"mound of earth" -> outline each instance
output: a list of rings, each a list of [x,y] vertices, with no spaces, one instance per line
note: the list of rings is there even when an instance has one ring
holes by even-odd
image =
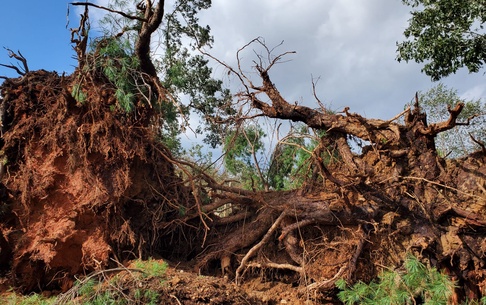
[[[1,272],[10,274],[11,285],[25,291],[62,287],[65,291],[72,285],[73,275],[108,267],[110,256],[125,259],[139,255],[144,256],[170,248],[171,255],[189,254],[192,240],[199,238],[196,232],[184,243],[178,241],[185,238],[179,235],[180,224],[170,222],[182,210],[191,211],[194,199],[168,160],[170,152],[156,140],[156,133],[147,125],[150,109],[141,109],[129,115],[115,108],[112,89],[94,86],[83,89],[89,102],[81,103],[73,98],[72,91],[77,81],[77,75],[63,76],[42,70],[29,73],[20,78],[6,80],[1,86],[3,118],[1,185],[2,193],[0,232]]]

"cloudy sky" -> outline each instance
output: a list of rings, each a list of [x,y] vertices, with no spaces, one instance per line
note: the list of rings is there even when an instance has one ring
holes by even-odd
[[[271,70],[271,75],[278,88],[289,101],[297,101],[313,106],[311,79],[319,77],[317,92],[321,100],[335,110],[340,110],[347,106],[353,111],[369,117],[387,119],[403,110],[404,104],[411,101],[416,91],[426,91],[434,85],[429,78],[420,72],[421,66],[414,63],[400,63],[396,61],[396,42],[403,39],[403,32],[410,17],[410,8],[403,5],[400,0],[238,0],[214,0],[212,7],[201,15],[201,22],[210,25],[215,41],[212,54],[231,65],[235,65],[235,52],[252,39],[260,36],[264,38],[270,48],[284,42],[275,52],[297,51],[286,57],[288,61],[277,66]],[[55,0],[27,0],[23,1],[2,1],[0,13],[0,46],[22,51],[29,62],[31,69],[41,69],[72,72],[76,63],[72,57],[74,53],[69,43],[70,33],[66,26],[68,1]],[[482,72],[472,75],[462,71],[442,81],[450,87],[457,89],[460,95],[466,98],[486,98],[485,76]],[[77,26],[77,12],[72,8],[69,17],[69,27]],[[0,63],[10,63],[6,50],[0,49]],[[226,75],[224,68],[215,65],[215,77],[222,77]],[[8,69],[0,68],[0,75],[13,75]],[[251,51],[246,56],[251,60]],[[169,0],[167,4],[169,11],[171,4]],[[252,69],[249,63],[247,69]]]

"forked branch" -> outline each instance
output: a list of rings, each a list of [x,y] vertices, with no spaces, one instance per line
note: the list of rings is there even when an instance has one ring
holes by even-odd
[[[418,131],[425,135],[429,135],[434,136],[440,133],[451,129],[458,125],[457,120],[457,119],[459,115],[462,111],[465,105],[464,103],[460,102],[453,108],[452,110],[450,106],[448,106],[448,111],[450,115],[448,120],[446,121],[441,122],[433,124],[425,128],[419,129]]]
[[[85,63],[86,49],[89,36],[89,13],[88,6],[85,6],[85,11],[81,16],[80,23],[78,28],[71,29],[71,43],[75,44],[74,48],[77,54],[80,68],[82,68]]]
[[[1,64],[0,65],[1,66],[15,70],[18,74],[23,76],[24,75],[29,72],[29,70],[26,58],[24,57],[20,51],[15,52],[8,48],[4,48],[8,51],[8,55],[10,58],[14,58],[22,63],[23,67],[19,67],[12,64],[11,65]],[[7,79],[7,77],[1,76],[0,78]]]

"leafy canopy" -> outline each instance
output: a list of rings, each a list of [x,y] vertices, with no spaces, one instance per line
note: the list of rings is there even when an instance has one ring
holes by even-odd
[[[478,72],[485,62],[486,56],[486,37],[482,26],[486,20],[486,3],[481,0],[463,0],[459,1],[443,0],[402,0],[403,3],[414,8],[408,27],[404,33],[407,40],[397,43],[398,51],[397,61],[408,61],[413,60],[419,63],[426,62],[422,70],[435,81],[456,72],[459,68],[466,67],[471,72]]]
[[[142,25],[142,21],[128,18],[115,13],[108,13],[101,22],[102,28],[102,36],[95,39],[91,45],[90,52],[96,54],[97,66],[116,89],[116,96],[119,108],[129,113],[137,109],[137,101],[145,99],[155,109],[160,113],[161,138],[176,154],[181,148],[178,137],[188,126],[189,116],[195,112],[199,117],[199,126],[193,131],[206,135],[205,142],[214,147],[222,143],[223,124],[216,124],[235,111],[229,107],[223,107],[232,99],[229,90],[224,88],[221,80],[214,79],[207,60],[197,53],[197,48],[212,47],[213,38],[210,34],[210,27],[199,25],[198,12],[210,8],[211,0],[175,0],[171,9],[167,6],[162,25],[155,33],[150,56],[161,82],[161,86],[167,91],[167,101],[157,105],[151,98],[151,91],[140,74],[135,49]],[[139,1],[119,0],[112,0],[109,5],[110,10],[123,11],[126,15],[143,17]],[[76,95],[82,96],[76,91]]]
[[[312,135],[308,126],[301,124],[297,124],[291,128],[287,135],[278,142],[270,155],[265,154],[266,146],[264,140],[266,135],[259,125],[252,123],[229,132],[224,145],[225,157],[224,162],[225,168],[231,176],[238,179],[243,188],[261,190],[267,189],[280,190],[288,190],[301,187],[306,180],[311,179],[312,171],[312,156],[319,143],[319,137],[323,136],[326,132],[314,131],[315,135]],[[326,164],[330,162],[331,157],[328,152],[323,152],[320,156]]]
[[[267,186],[266,180],[260,166],[265,149],[263,139],[266,136],[263,130],[259,125],[251,124],[240,129],[236,129],[230,132],[225,141],[224,149],[226,153],[225,156],[224,163],[226,170],[240,181],[244,189],[265,189]]]

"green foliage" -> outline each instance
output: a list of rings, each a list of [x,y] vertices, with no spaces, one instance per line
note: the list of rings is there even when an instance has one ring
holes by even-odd
[[[238,178],[242,184],[242,187],[246,189],[256,189],[260,190],[265,189],[266,183],[263,173],[259,169],[260,162],[264,151],[264,145],[262,139],[266,136],[261,127],[256,125],[249,125],[244,128],[230,132],[225,140],[224,151],[226,152],[224,162],[226,170],[230,173]]]
[[[208,67],[208,61],[200,55],[196,55],[195,49],[206,47],[210,48],[213,40],[208,26],[199,25],[198,13],[202,10],[208,9],[211,5],[211,0],[175,0],[171,9],[167,4],[162,28],[158,31],[159,37],[158,45],[153,44],[158,54],[152,58],[162,81],[162,85],[168,92],[171,100],[158,105],[152,105],[162,116],[161,140],[178,155],[181,151],[180,140],[176,138],[184,131],[190,115],[195,112],[200,115],[200,125],[194,129],[197,133],[206,135],[205,142],[214,147],[221,144],[225,126],[214,122],[234,112],[233,107],[226,107],[231,100],[231,93],[223,87],[222,81],[212,78],[212,69]],[[117,87],[116,95],[119,107],[128,112],[132,111],[137,107],[136,102],[142,94],[145,97],[149,95],[139,76],[136,72],[138,64],[133,55],[134,48],[141,25],[140,21],[127,19],[116,14],[108,14],[102,21],[104,39],[98,40],[94,49],[99,49],[102,56],[98,62],[107,78]],[[109,7],[135,16],[142,12],[135,7],[141,1],[111,0]],[[119,32],[124,34],[116,38],[105,38],[116,36]],[[99,48],[100,43],[106,44]]]
[[[407,40],[397,44],[399,54],[397,60],[414,60],[419,63],[426,62],[422,70],[434,80],[438,80],[455,72],[462,67],[467,67],[470,72],[477,72],[484,64],[486,57],[486,37],[483,30],[483,25],[486,18],[486,6],[483,0],[464,0],[460,1],[440,0],[433,1],[427,0],[402,0],[403,3],[415,8],[409,21],[409,25],[404,34]]]
[[[187,156],[189,160],[191,160],[202,168],[207,168],[211,166],[213,162],[212,159],[212,152],[203,152],[204,146],[200,144],[193,144],[190,148],[184,151],[185,156]]]
[[[80,84],[74,84],[72,90],[71,94],[72,96],[76,101],[77,102],[81,104],[84,104],[87,98],[87,95],[83,92]]]
[[[469,135],[471,135],[476,139],[482,141],[486,140],[486,118],[484,114],[486,114],[486,105],[479,100],[472,100],[462,101],[465,106],[458,118],[458,122],[467,122],[467,119],[474,116],[478,116],[471,120],[470,125],[466,126],[458,126],[452,129],[438,134],[436,138],[436,148],[441,155],[453,158],[461,157],[479,148],[471,139]],[[419,92],[419,98],[420,106],[427,114],[428,123],[435,123],[449,120],[448,106],[452,108],[461,100],[456,90],[452,89],[440,83],[425,93]]]
[[[105,291],[95,295],[90,299],[87,300],[82,303],[82,305],[120,305],[127,304],[127,300],[123,299],[123,298],[118,296],[116,292],[109,291]]]
[[[428,267],[422,264],[416,257],[409,255],[404,263],[403,270],[386,271],[379,275],[378,282],[372,282],[368,284],[361,282],[356,283],[353,287],[348,287],[345,281],[341,279],[336,282],[336,286],[342,291],[337,294],[339,298],[345,305],[360,304],[388,304],[392,305],[413,304],[420,302],[425,305],[437,305],[442,304],[446,305],[454,287],[454,283],[445,275],[440,273],[434,268]]]
[[[159,140],[164,143],[166,147],[170,149],[174,155],[180,155],[182,152],[182,148],[179,136],[183,130],[180,125],[179,122],[181,112],[174,103],[163,103],[157,107],[162,116],[160,120]]]
[[[62,303],[67,301],[71,305],[70,300],[77,299],[75,304],[90,305],[115,304],[127,304],[135,302],[137,304],[158,304],[160,296],[158,292],[144,288],[139,288],[132,290],[134,284],[133,279],[138,287],[143,287],[154,278],[163,278],[168,267],[167,262],[149,259],[147,260],[136,260],[133,265],[138,271],[128,271],[133,272],[130,277],[131,281],[127,282],[122,280],[119,276],[114,276],[110,281],[101,282],[96,278],[92,277],[75,283],[75,287],[70,292],[67,299],[64,295]],[[133,297],[129,294],[131,289]],[[125,287],[128,282],[129,287]]]
[[[287,189],[292,184],[301,184],[302,181],[296,181],[296,179],[290,179],[290,176],[296,168],[296,159],[300,159],[299,163],[303,164],[301,160],[305,160],[309,158],[309,156],[302,158],[303,152],[299,147],[304,145],[304,139],[300,138],[290,138],[284,143],[279,143],[275,149],[271,157],[271,163],[268,177],[270,186],[277,190]]]
[[[15,294],[11,294],[7,296],[0,296],[0,302],[1,304],[12,305],[47,305],[54,304],[56,300],[55,298],[46,298],[38,294],[34,294],[27,296],[19,296]]]
[[[164,261],[154,260],[151,258],[147,259],[149,260],[136,260],[134,263],[135,268],[139,269],[144,271],[145,275],[149,277],[162,277],[165,273],[168,267],[168,264]]]
[[[254,123],[228,133],[224,147],[225,155],[224,164],[227,171],[241,182],[243,188],[248,189],[262,190],[264,189],[285,190],[294,189],[299,187],[307,180],[311,178],[311,164],[313,152],[320,142],[320,139],[326,132],[313,132],[316,134],[311,135],[307,126],[302,124],[298,124],[292,127],[288,134],[280,141],[277,144],[269,158],[265,154],[265,146],[263,140],[266,136],[261,127]],[[327,151],[320,156],[325,164],[329,164],[331,157]]]
[[[308,126],[299,124],[295,129],[294,127],[283,140],[278,143],[270,158],[270,166],[268,172],[269,185],[276,190],[284,190],[297,188],[301,186],[305,180],[309,179],[310,171],[309,171],[312,152],[319,142],[313,138],[309,141],[310,136]]]
[[[155,305],[159,304],[158,300],[160,296],[160,294],[156,291],[149,289],[147,290],[137,289],[134,294],[135,302],[150,305]]]
[[[196,133],[207,135],[203,141],[213,147],[222,144],[222,135],[225,129],[224,124],[218,123],[236,112],[230,105],[231,99],[230,91],[224,88],[221,80],[217,80],[212,77],[212,70],[208,65],[208,60],[194,52],[196,49],[211,48],[213,41],[209,26],[200,26],[197,15],[200,10],[207,9],[211,6],[211,0],[199,0],[195,1],[183,0],[178,0],[174,5],[173,11],[166,15],[165,21],[166,25],[163,31],[165,54],[159,65],[164,72],[163,85],[175,96],[184,96],[187,102],[180,104],[185,116],[193,111],[201,116],[200,125],[195,129]],[[190,42],[188,46],[183,43],[190,37]]]
[[[94,279],[90,279],[83,283],[80,282],[76,282],[76,285],[80,286],[79,287],[78,293],[82,296],[89,296],[95,294],[95,288],[97,284],[95,280]]]
[[[134,54],[129,40],[118,38],[103,38],[94,42],[95,54],[94,60],[96,68],[102,71],[105,76],[113,85],[116,88],[115,95],[119,108],[128,113],[132,112],[135,107],[136,96],[140,93],[146,93],[146,88],[138,84],[143,84],[142,75],[138,72],[139,64],[138,60]]]

